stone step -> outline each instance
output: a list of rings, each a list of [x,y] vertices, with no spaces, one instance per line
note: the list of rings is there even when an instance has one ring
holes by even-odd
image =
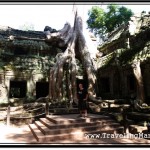
[[[69,109],[65,108],[50,108],[49,110],[50,114],[73,114],[78,113],[78,108],[73,108]]]
[[[60,116],[47,115],[46,118],[50,121],[56,124],[68,124],[73,123],[77,122],[75,123],[80,122],[87,122],[85,123],[90,122],[101,120],[109,120],[110,118],[110,117],[102,115],[93,116],[92,118],[92,116],[85,118],[77,118],[77,116],[73,118],[67,118],[67,114],[66,117],[64,114],[61,118]]]
[[[111,129],[106,129],[106,128],[101,130],[91,131],[90,131],[84,134],[100,134],[105,133],[110,134],[114,134],[118,133],[119,134],[123,134],[124,132],[124,127],[122,126],[118,126],[120,127],[111,127]]]
[[[66,133],[53,135],[46,135],[46,140],[45,138],[44,143],[48,143],[52,142],[53,143],[57,143],[57,141],[61,141],[68,140],[73,142],[79,140],[77,141],[84,140],[84,141],[88,140],[87,135],[88,134],[102,134],[100,135],[104,134],[107,135],[105,134],[110,134],[121,133],[122,130],[123,132],[123,127],[120,127],[116,129],[106,129],[108,130],[102,129],[94,131],[86,132],[88,131],[84,132],[79,131],[81,130],[76,129],[76,131],[70,133]],[[42,143],[43,141],[43,139],[39,139],[41,140]]]
[[[38,128],[39,129],[40,129],[43,134],[46,135],[51,134],[49,135],[53,134],[57,135],[55,134],[71,133],[76,131],[77,129],[81,131],[82,132],[96,130],[100,130],[101,128],[104,129],[108,129],[115,128],[120,126],[120,124],[116,123],[111,123],[111,125],[108,124],[104,125],[100,124],[100,122],[93,123],[89,123],[85,124],[84,122],[84,124],[80,123],[80,126],[76,127],[78,126],[76,126],[65,128],[58,128],[56,124],[56,128],[53,128],[51,129],[47,127],[39,121],[36,121],[35,123]]]
[[[93,122],[95,121],[89,122],[77,122],[66,124],[57,124],[53,123],[49,120],[45,118],[40,118],[40,122],[46,126],[47,127],[51,129],[66,128],[75,127],[79,127],[93,125],[107,125],[111,123],[114,123],[114,120],[108,119],[110,120],[100,120]]]
[[[86,134],[90,134],[115,133],[123,133],[124,129],[120,124],[116,123],[111,119],[108,116],[96,115],[89,114],[89,118],[77,118],[77,114],[71,114],[69,115],[63,115],[47,116],[47,118],[39,118],[41,119],[39,121],[35,121],[34,124],[29,124],[29,127],[32,133],[35,137],[38,142],[42,143],[57,143],[57,141],[62,141],[62,142],[66,140],[73,141],[82,141],[87,140]],[[47,119],[49,118],[50,116],[50,119]],[[52,119],[52,123],[51,121]]]
[[[46,138],[42,132],[41,133],[41,129],[40,131],[35,124],[30,124],[28,125],[33,135],[36,139],[38,142],[43,141],[46,139]]]
[[[81,132],[81,131],[77,129],[77,130],[71,133],[67,133],[54,135],[45,135],[40,132],[36,128],[36,131],[34,126],[34,132],[33,134],[36,138],[38,142],[43,143],[58,143],[59,140],[59,144],[60,143],[65,140],[69,140],[70,143],[72,141],[74,144],[74,141],[78,140],[79,141],[85,141],[86,143],[86,139],[88,142],[89,138],[89,135],[91,134],[95,134],[104,135],[104,133],[106,137],[106,134],[110,134],[121,133],[123,132],[123,127],[120,127],[116,129],[109,129],[105,130],[103,129],[95,131],[85,132]],[[33,126],[32,127],[33,129]]]
[[[54,128],[56,124],[52,122],[46,118],[41,118],[38,120],[46,126],[49,127],[50,126],[54,126]]]

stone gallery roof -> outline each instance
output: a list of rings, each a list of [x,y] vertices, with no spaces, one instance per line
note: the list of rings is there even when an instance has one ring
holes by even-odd
[[[16,29],[10,28],[12,27],[4,26],[0,26],[0,36],[2,37],[3,35],[3,38],[8,38],[10,36],[19,36],[29,38],[45,39],[45,35],[44,32],[40,31],[29,31],[31,30],[27,31],[24,31]]]
[[[46,42],[46,36],[44,32],[40,31],[24,31],[15,29],[8,27],[0,26],[0,68],[16,68],[33,69],[33,68],[37,70],[38,68],[43,70],[49,68],[49,66],[51,66],[53,62],[52,60],[58,52],[62,51],[61,50]],[[43,63],[45,63],[44,67],[43,68]],[[7,67],[10,66],[12,67]]]
[[[12,48],[21,47],[25,49],[32,50],[50,50],[52,47],[52,43],[51,45],[46,42],[46,36],[44,32],[45,31],[25,31],[14,29],[10,27],[6,26],[0,26],[0,49],[4,51],[9,51],[9,48],[14,49]]]
[[[124,24],[110,34],[108,39],[106,42],[99,46],[99,51],[103,53],[103,57],[99,59],[99,60],[98,64],[99,68],[105,66],[109,64],[114,64],[116,59],[120,64],[121,65],[131,64],[135,61],[139,60],[142,62],[149,60],[150,56],[150,14],[139,14],[141,15],[133,16],[131,17],[130,21],[126,24]]]

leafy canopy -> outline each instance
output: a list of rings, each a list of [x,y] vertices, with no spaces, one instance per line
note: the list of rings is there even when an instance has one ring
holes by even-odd
[[[100,38],[104,39],[104,38],[107,34],[108,33],[112,31],[121,25],[121,24],[126,23],[128,22],[130,18],[133,14],[133,12],[129,9],[123,6],[115,5],[112,4],[107,6],[107,10],[105,10],[97,6],[92,7],[92,9],[88,11],[88,15],[89,17],[87,21],[88,27],[95,35],[99,35]]]

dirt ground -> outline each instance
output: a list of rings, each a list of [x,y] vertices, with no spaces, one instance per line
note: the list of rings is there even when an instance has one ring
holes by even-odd
[[[30,130],[28,126],[27,125],[23,125],[19,127],[14,126],[10,125],[12,126],[7,126],[3,124],[0,124],[0,145],[4,144],[8,145],[6,144],[18,144],[16,143],[24,144],[37,143],[36,139],[35,139]]]

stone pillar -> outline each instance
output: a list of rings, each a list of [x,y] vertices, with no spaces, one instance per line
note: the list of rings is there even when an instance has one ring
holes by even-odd
[[[137,84],[137,99],[140,103],[140,104],[144,103],[145,99],[145,96],[144,87],[142,74],[140,65],[140,61],[136,61],[138,62],[134,62],[132,65],[133,70],[135,78],[136,78]]]
[[[35,96],[35,92],[36,86],[35,88],[36,84],[34,83],[33,76],[31,76],[27,81],[27,93],[28,99],[30,97],[34,97]]]
[[[10,90],[9,92],[10,88],[10,80],[14,78],[14,75],[12,71],[4,71],[4,75],[3,88],[4,94],[3,92],[3,96],[5,103],[7,100],[7,103],[11,102],[9,100],[9,94]]]

